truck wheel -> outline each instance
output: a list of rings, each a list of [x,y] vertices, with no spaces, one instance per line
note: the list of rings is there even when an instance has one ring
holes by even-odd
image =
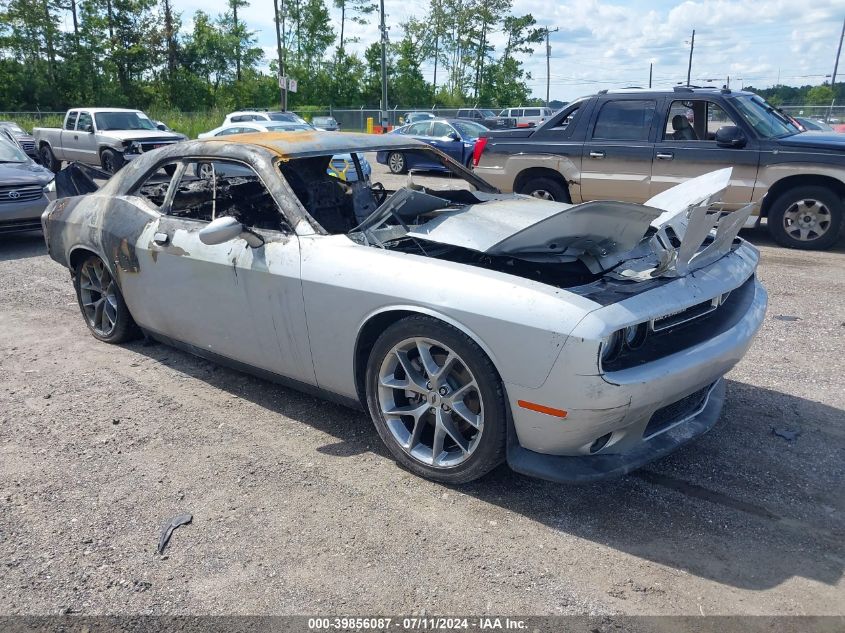
[[[567,188],[551,178],[545,177],[535,177],[529,179],[520,186],[518,193],[529,195],[541,199],[559,202],[568,203],[572,202]]]
[[[114,174],[122,167],[125,162],[124,158],[112,149],[104,149],[101,154],[101,165],[104,170],[110,174]]]
[[[843,199],[832,190],[821,186],[804,186],[788,190],[782,194],[773,202],[768,215],[768,228],[774,240],[785,247],[809,250],[827,249],[834,245],[842,233],[845,210]]]
[[[39,154],[42,165],[51,170],[52,172],[57,173],[61,168],[61,162],[56,159],[49,145],[45,144],[40,147]]]

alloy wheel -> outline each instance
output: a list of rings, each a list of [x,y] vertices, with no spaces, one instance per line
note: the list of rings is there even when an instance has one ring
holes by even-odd
[[[466,364],[456,352],[431,338],[416,337],[400,341],[385,357],[379,370],[378,403],[388,429],[396,442],[405,453],[423,464],[437,468],[450,468],[460,465],[468,459],[479,444],[484,429],[484,405],[477,381]]]
[[[819,239],[829,230],[832,220],[831,210],[823,202],[814,199],[802,199],[793,203],[783,215],[783,227],[788,236],[799,241],[813,241]]]
[[[83,311],[90,327],[98,334],[106,338],[113,332],[117,322],[117,290],[114,280],[101,260],[92,258],[86,261],[80,269],[80,294]]]
[[[388,165],[392,172],[396,173],[400,173],[404,170],[405,162],[403,154],[396,152],[390,154],[388,161]]]

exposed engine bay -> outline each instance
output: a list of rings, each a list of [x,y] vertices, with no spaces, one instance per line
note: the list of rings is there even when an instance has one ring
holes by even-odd
[[[695,269],[712,263],[739,245],[737,234],[752,210],[752,205],[726,215],[715,203],[728,185],[731,169],[725,169],[693,179],[657,196],[643,205],[611,201],[597,201],[574,205],[534,199],[519,195],[460,190],[431,191],[412,183],[392,195],[348,234],[350,238],[361,244],[469,264],[503,272],[562,288],[585,285],[608,276],[620,286],[682,276]]]

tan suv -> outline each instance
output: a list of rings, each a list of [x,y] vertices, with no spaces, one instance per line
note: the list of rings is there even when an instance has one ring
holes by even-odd
[[[610,199],[640,203],[679,182],[722,167],[733,167],[732,181],[723,201],[730,210],[754,202],[756,206],[751,225],[765,218],[773,238],[785,246],[807,249],[829,249],[845,231],[845,135],[826,132],[803,132],[787,117],[753,93],[726,90],[677,87],[672,90],[648,90],[632,89],[602,93],[573,102],[538,128],[492,132],[478,141],[474,159],[476,173],[503,191],[516,191],[538,197],[568,202]]]

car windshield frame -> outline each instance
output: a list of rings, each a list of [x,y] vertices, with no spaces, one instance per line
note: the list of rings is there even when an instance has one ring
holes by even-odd
[[[17,163],[22,164],[28,162],[29,159],[23,150],[17,145],[3,139],[0,139],[0,163]]]
[[[94,117],[96,125],[98,131],[154,131],[158,130],[153,121],[141,113],[133,111],[113,111],[109,112],[95,112]],[[127,124],[137,122],[139,125],[135,127]]]
[[[757,95],[746,95],[737,96],[731,100],[735,110],[743,119],[761,138],[768,139],[784,138],[802,132],[799,128],[784,114]]]
[[[457,120],[447,122],[455,128],[462,138],[479,138],[481,134],[488,131],[484,126],[469,120]],[[478,129],[473,131],[473,127]]]
[[[7,129],[11,130],[14,134],[28,134],[21,126],[16,123],[12,122],[5,122],[0,124]]]
[[[266,115],[270,121],[280,122],[301,123],[301,118],[294,113],[290,112],[267,112]]]
[[[264,131],[273,132],[300,131],[302,131],[313,129],[309,125],[298,123],[293,123],[286,125],[270,125],[262,126]]]

